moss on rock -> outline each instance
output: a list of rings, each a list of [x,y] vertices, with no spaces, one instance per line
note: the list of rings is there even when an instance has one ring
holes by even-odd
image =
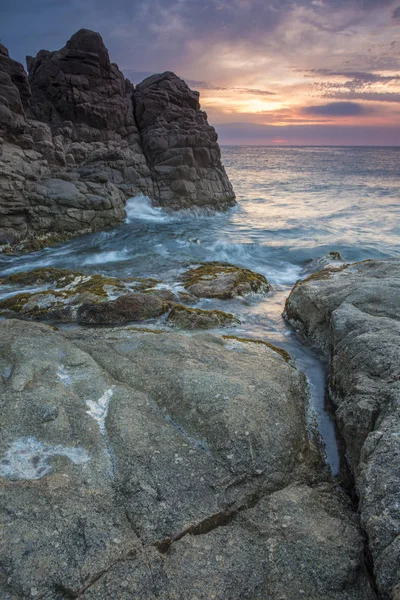
[[[51,284],[56,288],[63,288],[70,286],[78,293],[89,292],[102,296],[107,296],[103,286],[110,286],[122,290],[132,288],[136,291],[141,291],[150,290],[160,282],[152,278],[131,278],[121,279],[98,274],[93,274],[50,267],[43,267],[25,272],[19,272],[0,279],[0,284],[7,285],[12,285],[25,286]]]
[[[122,281],[115,278],[105,276],[97,274],[94,275],[86,276],[85,280],[73,285],[73,291],[76,293],[89,293],[99,297],[108,298],[109,295],[106,289],[106,286],[115,290],[126,291],[126,287]]]
[[[0,311],[12,311],[18,313],[22,312],[25,306],[34,294],[30,293],[20,293],[22,294],[17,294],[7,298],[0,301]]]
[[[167,330],[155,329],[148,328],[142,327],[138,327],[130,326],[126,328],[126,329],[131,332],[136,333],[142,333],[161,334],[165,334]]]
[[[191,269],[182,275],[181,280],[186,290],[198,297],[204,297],[224,299],[229,299],[238,296],[242,296],[250,293],[265,292],[269,291],[270,285],[267,279],[261,274],[227,263],[211,262],[202,264],[198,267]]]
[[[138,277],[136,278],[130,277],[123,280],[126,284],[131,285],[136,289],[134,290],[140,292],[144,292],[154,289],[157,284],[161,283],[161,281],[157,279],[153,278],[144,278]]]
[[[27,272],[15,273],[0,280],[0,284],[18,286],[52,286],[41,291],[28,293],[24,292],[10,297],[0,301],[0,312],[13,312],[17,314],[23,313],[24,318],[40,319],[38,318],[66,321],[74,320],[76,311],[82,304],[95,304],[113,300],[118,296],[141,292],[150,292],[159,281],[151,278],[134,278],[120,279],[99,274],[91,274],[50,267],[43,267]]]
[[[78,277],[83,275],[81,273],[63,269],[59,269],[51,267],[42,267],[26,272],[21,272],[15,273],[0,280],[0,284],[17,285],[25,286],[36,285],[40,285],[49,283],[54,285],[57,287],[64,287],[68,285]]]
[[[346,269],[351,265],[345,264],[338,267],[332,267],[328,266],[310,275],[306,278],[297,282],[294,287],[295,287],[314,281],[323,280],[328,279],[331,275],[333,273],[342,271]]]
[[[168,322],[172,323],[176,326],[182,329],[194,330],[195,329],[209,329],[223,327],[227,327],[240,323],[240,320],[236,317],[233,314],[218,310],[206,310],[191,308],[176,303],[172,308],[167,318]]]
[[[89,232],[89,230],[82,230],[77,232],[65,232],[51,233],[29,238],[21,242],[15,244],[9,245],[8,244],[0,247],[0,252],[11,255],[14,254],[26,254],[32,252],[36,252],[51,246],[63,243],[79,235],[82,235]]]

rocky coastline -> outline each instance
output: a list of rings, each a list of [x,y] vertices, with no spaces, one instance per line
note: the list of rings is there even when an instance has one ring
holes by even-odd
[[[10,296],[14,306],[1,306],[0,335],[0,390],[3,434],[0,443],[0,468],[3,523],[0,563],[0,588],[6,600],[90,598],[160,598],[275,599],[390,600],[399,598],[398,502],[399,478],[398,443],[399,261],[390,260],[326,267],[297,283],[286,303],[285,319],[330,358],[330,394],[345,444],[359,504],[357,508],[324,463],[317,431],[307,420],[308,383],[287,352],[263,341],[198,330],[224,326],[219,314],[215,322],[194,306],[202,295],[228,297],[269,292],[269,283],[259,274],[227,264],[209,263],[190,269],[180,277],[187,289],[174,298],[154,279],[121,280],[54,269],[40,269],[3,278],[0,284],[16,291],[23,286],[44,286],[41,291]]]
[[[325,459],[321,435],[310,415],[310,382],[285,347],[242,334],[236,303],[265,298],[275,289],[263,274],[225,262],[188,261],[173,284],[151,276],[109,276],[98,272],[41,266],[25,272],[18,268],[0,276],[0,597],[5,600],[154,600],[400,600],[400,443],[399,439],[400,291],[400,260],[392,259],[346,264],[337,251],[304,265],[310,275],[297,282],[287,299],[283,317],[298,333],[301,340],[317,349],[329,361],[329,400],[346,449],[342,458],[351,473],[350,488],[332,474]],[[169,211],[197,207],[224,210],[236,203],[234,192],[222,165],[216,132],[200,109],[199,96],[171,71],[151,77],[134,87],[111,61],[99,34],[80,29],[59,52],[42,51],[27,59],[28,75],[0,43],[0,242],[3,250],[23,243],[31,250],[78,233],[116,225],[125,219],[126,199],[141,193]]]
[[[207,123],[207,114],[200,109],[198,92],[193,91],[171,71],[150,77],[135,87],[110,60],[108,52],[99,33],[82,29],[72,36],[63,49],[51,52],[42,49],[35,57],[27,57],[28,76],[21,64],[12,59],[4,46],[0,44],[0,244],[4,249],[23,240],[32,248],[63,240],[79,232],[91,231],[114,225],[124,221],[126,200],[141,193],[148,197],[156,204],[169,209],[181,209],[197,207],[225,210],[236,202],[234,192],[223,167],[215,129]]]

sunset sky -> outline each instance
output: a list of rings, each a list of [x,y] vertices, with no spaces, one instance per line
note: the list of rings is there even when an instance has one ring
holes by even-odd
[[[128,78],[137,83],[150,74],[171,69],[201,92],[201,104],[219,133],[221,144],[267,144],[400,145],[400,0],[75,0],[0,0],[0,39],[9,48],[11,56],[25,64],[25,55],[34,54],[42,48],[59,49],[75,31],[82,27],[93,29],[101,33],[111,56]]]

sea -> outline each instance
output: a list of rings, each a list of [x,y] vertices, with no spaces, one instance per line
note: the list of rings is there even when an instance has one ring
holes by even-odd
[[[249,268],[266,276],[273,288],[266,296],[257,295],[228,301],[202,300],[198,306],[206,309],[217,308],[236,314],[242,323],[224,333],[261,339],[287,349],[295,364],[307,375],[310,391],[310,403],[307,409],[308,419],[318,427],[326,461],[334,475],[340,472],[342,460],[339,439],[326,391],[327,366],[324,359],[305,343],[282,319],[284,304],[295,282],[325,264],[323,257],[330,252],[339,252],[345,262],[400,256],[400,147],[290,147],[224,146],[222,150],[222,159],[237,196],[237,206],[225,213],[197,210],[169,213],[152,205],[148,198],[140,196],[128,200],[126,222],[111,229],[75,238],[63,244],[25,255],[0,255],[0,273],[7,274],[47,266],[79,270],[89,273],[102,273],[117,277],[138,276],[162,280],[161,287],[178,290],[180,274],[191,266],[208,261],[222,261]],[[3,291],[3,297],[18,292],[8,288]],[[164,322],[154,322],[155,327],[167,326]]]

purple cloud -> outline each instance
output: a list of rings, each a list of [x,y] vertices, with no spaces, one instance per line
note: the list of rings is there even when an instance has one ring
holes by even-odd
[[[396,21],[400,22],[400,6],[396,7],[398,8],[395,8],[392,14],[392,19]]]
[[[358,116],[365,114],[366,111],[364,106],[360,104],[352,102],[334,102],[326,104],[301,108],[301,113],[308,115],[339,117]]]

